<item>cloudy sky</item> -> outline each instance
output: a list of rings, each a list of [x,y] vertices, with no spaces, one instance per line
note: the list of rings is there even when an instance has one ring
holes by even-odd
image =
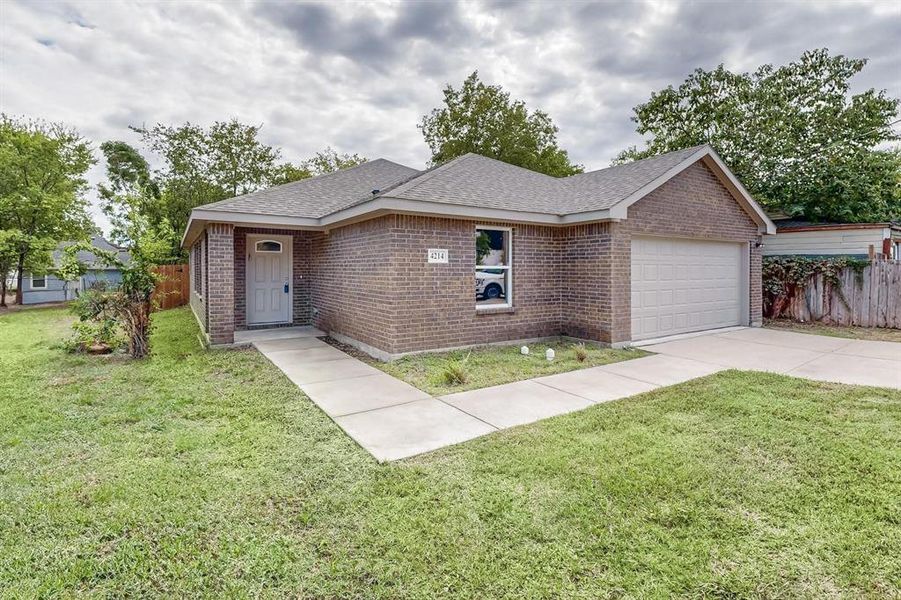
[[[109,138],[137,142],[128,125],[193,122],[203,124],[232,117],[262,125],[264,141],[282,148],[284,158],[296,162],[329,145],[341,151],[394,160],[420,169],[430,156],[416,125],[422,116],[440,103],[442,86],[459,83],[476,68],[486,82],[500,84],[531,108],[547,110],[560,128],[559,139],[574,160],[592,169],[605,167],[618,151],[640,141],[630,120],[631,108],[665,85],[678,84],[695,67],[711,68],[721,63],[734,70],[752,70],[762,63],[784,63],[817,46],[871,61],[854,84],[857,89],[876,87],[901,97],[901,3],[895,2],[539,2],[332,2],[328,3],[202,2],[0,2],[0,111],[65,122],[98,145]],[[104,176],[100,165],[90,174],[95,182]]]

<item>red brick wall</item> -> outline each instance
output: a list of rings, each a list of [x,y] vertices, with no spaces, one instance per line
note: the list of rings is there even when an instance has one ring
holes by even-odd
[[[512,227],[513,309],[476,310],[475,289],[475,238],[476,222],[432,217],[393,215],[384,218],[390,237],[389,303],[396,327],[389,345],[380,347],[393,353],[538,337],[560,335],[560,236],[557,228],[482,221],[477,224]],[[447,248],[449,253],[449,264],[428,264],[426,255],[429,248]]]
[[[210,342],[214,344],[225,344],[232,343],[235,326],[234,313],[234,228],[232,224],[214,223],[207,227],[207,281],[206,292],[207,324]]]
[[[610,272],[611,225],[607,223],[596,223],[571,227],[561,230],[561,253],[559,262],[561,275],[561,330],[566,335],[578,338],[610,342],[609,316],[612,304],[612,290],[609,284]]]
[[[399,293],[393,288],[391,279],[395,274],[389,260],[392,250],[392,241],[390,231],[393,215],[350,225],[324,233],[317,233],[311,241],[312,273],[311,295],[314,325],[325,331],[335,331],[380,349],[389,350],[392,346],[398,318],[394,305]]]

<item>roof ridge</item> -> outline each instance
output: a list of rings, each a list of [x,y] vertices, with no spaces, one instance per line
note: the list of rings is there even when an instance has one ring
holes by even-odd
[[[472,152],[468,152],[460,157],[471,156],[499,163],[508,167],[511,167],[547,178],[551,180],[558,181],[566,179],[566,177],[557,177],[518,165],[501,160],[493,157],[487,156]]]
[[[289,186],[293,186],[305,184],[312,181],[320,181],[341,174],[345,174],[363,167],[381,162],[389,163],[404,168],[413,169],[411,167],[380,157],[349,167],[297,180],[263,188],[247,193],[213,202],[202,206],[204,208],[232,201],[238,198],[245,198],[263,192],[268,192],[272,190],[285,188]]]
[[[577,178],[602,172],[633,165],[647,161],[659,159],[674,154],[690,151],[697,151],[704,147],[708,147],[712,148],[709,143],[706,143],[684,148],[631,161],[594,170],[572,175],[564,179]],[[689,155],[695,153],[691,152]]]

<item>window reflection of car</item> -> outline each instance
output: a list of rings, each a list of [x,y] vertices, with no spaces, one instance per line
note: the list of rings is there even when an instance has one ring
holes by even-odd
[[[504,283],[505,285],[505,271],[502,269],[485,269],[476,272],[476,294],[477,298],[486,299],[497,299],[505,296]]]

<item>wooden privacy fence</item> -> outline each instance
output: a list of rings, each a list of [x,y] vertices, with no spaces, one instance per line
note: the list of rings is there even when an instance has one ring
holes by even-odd
[[[152,301],[157,310],[164,310],[184,305],[189,302],[190,269],[188,264],[174,264],[172,265],[159,265],[154,268],[154,272],[160,276],[152,296]]]
[[[879,259],[871,261],[859,274],[852,268],[844,268],[838,278],[841,283],[841,294],[825,281],[823,275],[815,275],[801,294],[794,297],[784,311],[782,316],[798,320],[819,321],[830,324],[870,327],[901,328],[901,261]],[[842,295],[847,304],[842,301]]]

